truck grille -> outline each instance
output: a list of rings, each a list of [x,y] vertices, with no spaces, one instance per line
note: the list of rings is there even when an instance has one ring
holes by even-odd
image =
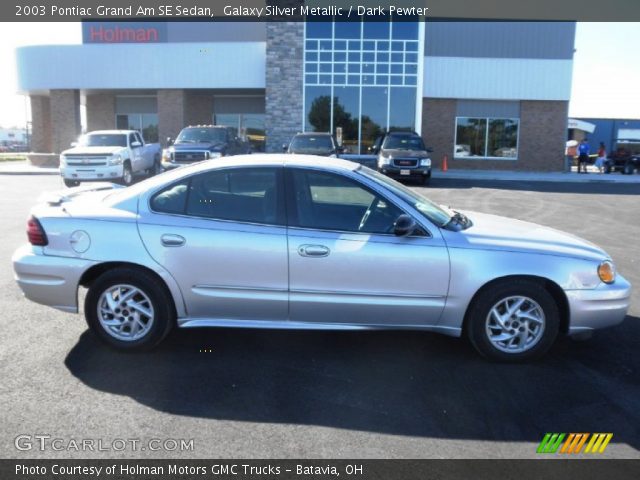
[[[107,165],[107,161],[110,156],[103,154],[69,154],[65,156],[68,166],[102,166]]]
[[[418,159],[402,159],[404,158],[396,159],[398,158],[394,159],[394,166],[402,168],[413,168],[417,167],[418,163]]]
[[[202,151],[176,151],[174,154],[174,160],[177,162],[195,162],[207,159],[206,158],[206,152]]]

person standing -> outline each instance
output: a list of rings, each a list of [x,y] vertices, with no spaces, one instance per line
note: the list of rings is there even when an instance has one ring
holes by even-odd
[[[596,160],[595,164],[598,169],[600,173],[603,173],[603,169],[606,162],[606,156],[607,158],[606,150],[605,146],[603,142],[600,142]]]
[[[587,138],[583,138],[578,148],[578,173],[587,173],[587,165],[589,161],[590,146]],[[582,167],[583,171],[580,171]]]
[[[577,141],[571,140],[567,142],[565,150],[565,172],[571,173],[574,160],[577,154]]]

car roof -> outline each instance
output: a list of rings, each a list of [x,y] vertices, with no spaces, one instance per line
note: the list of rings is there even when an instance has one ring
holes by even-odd
[[[86,135],[93,134],[102,134],[100,135],[109,134],[119,134],[140,133],[135,130],[119,130],[113,129],[115,130],[98,130],[87,132],[86,131]]]
[[[298,133],[294,136],[333,136],[329,133],[325,132],[301,132],[299,133]]]

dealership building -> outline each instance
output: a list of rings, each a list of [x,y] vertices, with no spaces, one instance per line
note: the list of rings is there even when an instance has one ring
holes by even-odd
[[[83,22],[83,44],[27,46],[16,50],[19,90],[30,97],[33,151],[60,153],[81,131],[81,106],[86,110],[86,130],[125,128],[139,129],[150,142],[175,137],[184,125],[212,124],[231,125],[253,142],[255,149],[278,153],[297,131],[327,131],[337,135],[348,153],[365,153],[376,137],[386,130],[400,129],[420,132],[437,161],[447,155],[449,168],[464,168],[549,171],[562,170],[574,52],[575,22],[443,21],[388,21],[370,22]]]

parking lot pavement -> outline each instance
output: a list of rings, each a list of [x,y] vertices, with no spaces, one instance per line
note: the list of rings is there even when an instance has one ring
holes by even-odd
[[[429,189],[418,188],[438,202],[460,208],[516,217],[569,231],[603,246],[613,256],[620,272],[637,287],[626,322],[583,343],[561,338],[544,359],[529,365],[494,365],[479,358],[466,341],[432,334],[404,332],[297,332],[197,330],[175,332],[156,351],[145,354],[117,354],[98,343],[80,318],[25,301],[14,282],[10,262],[11,252],[25,240],[25,220],[30,206],[43,190],[61,188],[60,178],[42,176],[0,177],[0,214],[4,222],[0,255],[3,266],[0,277],[0,375],[3,380],[0,389],[0,457],[142,458],[146,457],[201,458],[213,457],[412,458],[432,457],[505,458],[534,457],[536,447],[546,432],[612,432],[614,436],[603,457],[640,458],[640,356],[638,350],[640,319],[638,251],[640,220],[637,185],[628,185],[461,181],[435,179]],[[194,439],[194,450],[187,452],[134,452],[16,451],[13,440],[20,434],[45,434],[66,439]]]

